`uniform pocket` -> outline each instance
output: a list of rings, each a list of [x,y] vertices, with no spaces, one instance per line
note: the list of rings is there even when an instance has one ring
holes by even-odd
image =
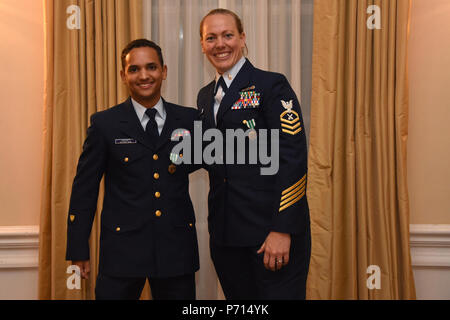
[[[146,151],[141,145],[137,144],[131,144],[129,145],[114,145],[112,152],[113,155],[115,159],[125,166],[128,166],[139,160],[145,156],[145,151]]]
[[[106,214],[102,213],[101,220],[101,226],[117,234],[122,234],[138,230],[142,228],[146,223],[140,215],[127,213],[126,216],[116,217],[111,214]]]

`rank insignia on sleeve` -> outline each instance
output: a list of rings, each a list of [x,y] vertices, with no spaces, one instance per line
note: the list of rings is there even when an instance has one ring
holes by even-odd
[[[298,113],[292,110],[293,106],[293,100],[291,100],[287,102],[283,100],[281,100],[281,102],[285,110],[285,111],[281,113],[280,118],[281,123],[282,131],[289,134],[294,135],[301,131],[302,130],[300,120]]]
[[[294,184],[288,188],[282,191],[282,195],[280,201],[280,205],[279,212],[283,211],[284,210],[299,201],[304,197],[306,189],[306,175],[304,175],[301,179]]]

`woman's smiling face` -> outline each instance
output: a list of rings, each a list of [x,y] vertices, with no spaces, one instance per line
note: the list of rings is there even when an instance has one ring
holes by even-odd
[[[245,33],[239,33],[235,20],[231,15],[225,14],[216,14],[206,17],[203,23],[201,44],[202,46],[202,51],[220,75],[229,70],[241,59],[243,50],[245,47]]]

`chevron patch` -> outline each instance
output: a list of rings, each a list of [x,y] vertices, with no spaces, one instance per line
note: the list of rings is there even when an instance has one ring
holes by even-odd
[[[305,194],[306,188],[306,176],[305,174],[302,178],[293,185],[283,191],[281,196],[279,212],[280,212],[294,204],[303,198]]]
[[[298,113],[292,110],[293,104],[293,100],[291,100],[287,102],[283,100],[281,100],[281,102],[285,110],[285,111],[281,113],[280,118],[282,130],[282,132],[292,135],[299,133],[302,129],[299,116]]]

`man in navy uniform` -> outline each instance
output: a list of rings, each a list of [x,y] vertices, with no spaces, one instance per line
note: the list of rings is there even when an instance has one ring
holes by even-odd
[[[197,104],[202,113],[204,129],[216,128],[224,134],[229,129],[248,130],[248,141],[260,138],[259,129],[279,131],[279,156],[279,167],[279,171],[272,175],[262,175],[262,164],[213,164],[208,167],[210,183],[208,220],[209,224],[211,256],[225,295],[227,299],[305,299],[306,284],[310,255],[310,231],[309,210],[306,197],[307,169],[306,137],[299,102],[287,79],[283,75],[257,69],[244,56],[246,38],[241,20],[234,12],[224,9],[215,9],[205,16],[200,25],[200,32],[202,51],[216,70],[216,79],[199,91]],[[233,145],[224,137],[226,146]],[[244,158],[249,159],[248,148]],[[269,140],[267,150],[272,149]]]
[[[160,47],[147,39],[138,39],[128,44],[123,50],[121,76],[131,95],[126,101],[105,111],[99,112],[92,116],[73,184],[69,210],[66,259],[80,267],[82,277],[87,278],[90,271],[89,238],[96,209],[100,179],[104,176],[105,190],[101,222],[99,270],[95,291],[97,299],[138,299],[148,278],[154,299],[195,299],[195,273],[199,268],[198,248],[193,207],[189,195],[188,176],[194,167],[183,165],[175,165],[171,160],[181,155],[172,155],[171,151],[176,142],[171,140],[171,133],[178,128],[184,128],[187,133],[191,132],[198,111],[166,102],[161,97],[161,85],[167,74]]]

